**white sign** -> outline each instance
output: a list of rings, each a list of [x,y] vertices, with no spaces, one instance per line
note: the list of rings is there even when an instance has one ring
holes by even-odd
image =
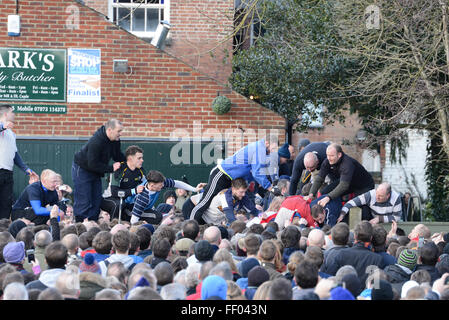
[[[80,103],[101,103],[101,54],[100,49],[68,49],[68,75],[67,98],[67,102]]]

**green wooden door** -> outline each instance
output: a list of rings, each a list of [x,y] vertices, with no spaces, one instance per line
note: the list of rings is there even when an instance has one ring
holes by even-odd
[[[122,143],[122,151],[124,152],[128,146],[135,144],[141,147],[144,151],[144,161],[143,166],[146,172],[150,170],[159,170],[166,176],[180,181],[184,175],[190,184],[194,186],[201,182],[207,182],[210,171],[216,164],[210,160],[215,160],[223,157],[224,144],[220,143],[209,144],[208,142],[179,144],[178,142],[168,141],[156,141],[124,140]],[[25,163],[33,170],[39,174],[45,169],[51,169],[61,174],[65,183],[73,187],[71,175],[71,168],[74,154],[85,144],[87,140],[39,140],[17,139],[17,145],[18,149]],[[16,199],[28,183],[28,178],[19,168],[15,166],[14,171],[14,198]],[[103,179],[104,188],[107,184],[106,179]]]

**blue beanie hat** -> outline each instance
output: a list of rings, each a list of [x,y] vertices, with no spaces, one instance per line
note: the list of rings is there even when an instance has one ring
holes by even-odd
[[[289,148],[288,150],[289,145],[290,144],[286,143],[280,148],[279,147],[278,154],[279,156],[285,158],[290,159],[291,155],[290,154]]]
[[[158,205],[156,209],[159,212],[163,214],[167,214],[172,209],[172,205],[164,203],[162,203]]]
[[[339,286],[331,290],[330,294],[331,296],[330,300],[355,300],[354,296],[352,295],[350,291]]]
[[[154,234],[155,229],[153,225],[151,224],[144,224],[140,226],[143,227],[147,229],[153,234]]]
[[[227,284],[225,280],[221,277],[216,275],[211,275],[206,277],[202,283],[201,290],[201,300],[205,300],[209,298],[209,297],[216,296],[221,298],[222,300],[226,300],[227,292]]]

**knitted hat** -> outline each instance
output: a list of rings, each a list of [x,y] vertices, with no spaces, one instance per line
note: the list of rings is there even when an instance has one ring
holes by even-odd
[[[101,273],[100,267],[99,266],[95,259],[94,255],[91,253],[86,253],[83,261],[79,266],[80,271],[83,272]]]
[[[222,300],[226,300],[227,292],[227,284],[225,279],[219,276],[215,275],[210,275],[206,277],[202,283],[201,290],[201,300],[205,300],[211,297],[218,297],[222,299]]]
[[[290,154],[289,148],[288,150],[289,145],[290,144],[286,143],[280,148],[279,147],[278,153],[279,157],[281,157],[285,158],[290,159],[291,155]]]
[[[398,258],[398,264],[404,267],[406,267],[412,271],[413,271],[417,263],[418,258],[416,253],[415,252],[415,251],[408,249],[404,249],[400,254]]]
[[[164,203],[162,203],[158,205],[156,209],[159,212],[163,214],[165,214],[169,213],[172,208],[172,205]]]
[[[298,144],[298,150],[299,150],[304,147],[306,147],[309,143],[310,145],[310,140],[305,138],[303,139],[301,139]]]
[[[223,226],[218,226],[219,229],[221,234],[221,239],[227,239],[229,238],[229,234],[227,228]]]
[[[16,220],[12,222],[8,228],[8,232],[15,238],[18,233],[21,229],[26,227],[26,224],[21,220]]]
[[[267,270],[261,266],[254,266],[248,273],[248,286],[253,287],[258,287],[263,283],[270,280],[270,276]]]
[[[243,278],[247,278],[248,276],[249,271],[253,268],[260,265],[258,260],[255,258],[247,258],[240,262],[240,263],[238,266],[239,273]]]
[[[3,254],[5,262],[8,263],[20,263],[25,257],[25,248],[23,240],[18,242],[11,242],[6,245],[3,250]]]
[[[339,286],[334,288],[330,291],[330,300],[355,300],[354,296],[352,295],[350,291]]]
[[[195,244],[194,249],[195,257],[199,260],[197,261],[203,262],[212,260],[214,253],[214,251],[211,244],[206,240],[200,240]]]
[[[393,300],[393,292],[392,287],[390,283],[384,280],[379,280],[379,281],[378,285],[375,285],[371,293],[371,299],[374,300]]]
[[[144,224],[140,226],[143,227],[147,229],[153,234],[154,234],[155,229],[153,225],[149,224]]]
[[[188,238],[184,238],[177,240],[175,244],[175,249],[179,251],[189,251],[191,246],[196,243],[194,241]]]
[[[351,273],[346,275],[342,278],[342,283],[344,283],[346,289],[351,292],[351,294],[355,297],[357,297],[361,292],[363,290],[362,285],[357,275]]]

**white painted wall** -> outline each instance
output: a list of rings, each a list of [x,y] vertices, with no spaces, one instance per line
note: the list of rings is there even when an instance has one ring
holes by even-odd
[[[427,153],[426,149],[428,141],[428,136],[425,132],[414,130],[409,130],[409,146],[407,150],[407,158],[402,160],[402,164],[396,163],[392,164],[390,161],[390,145],[387,143],[385,147],[386,151],[386,160],[384,169],[382,171],[382,181],[390,182],[393,189],[403,193],[408,191],[412,193],[412,195],[419,195],[423,200],[427,198],[427,184],[425,180],[425,166]]]

